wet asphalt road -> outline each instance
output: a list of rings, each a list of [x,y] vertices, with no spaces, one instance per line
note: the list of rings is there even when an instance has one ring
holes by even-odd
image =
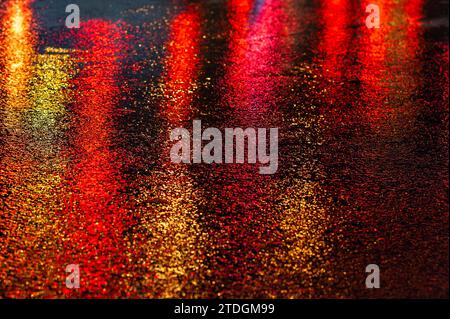
[[[382,12],[380,29],[365,28],[365,3],[353,0],[318,1],[286,0],[144,1],[76,1],[81,10],[81,29],[64,28],[66,1],[1,0],[0,11],[0,297],[67,298],[89,297],[150,298],[218,298],[393,298],[448,298],[448,208],[448,96],[449,90],[448,1],[402,0],[375,0]],[[191,128],[193,119],[201,119],[204,128],[279,127],[279,168],[275,175],[260,175],[255,164],[171,164],[169,132],[176,127]],[[65,287],[67,264],[80,264],[81,288],[73,291]],[[381,289],[365,289],[366,265],[380,265]]]

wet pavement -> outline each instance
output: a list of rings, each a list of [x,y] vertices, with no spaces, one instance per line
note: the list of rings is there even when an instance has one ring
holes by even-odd
[[[65,298],[91,297],[136,298],[365,298],[392,297],[448,298],[449,243],[448,132],[448,1],[402,0],[373,0],[382,10],[380,30],[365,27],[365,3],[353,0],[315,1],[288,0],[132,1],[119,0],[99,1],[78,0],[82,22],[81,29],[65,28],[65,1],[1,0],[0,13],[0,297]],[[192,127],[192,120],[201,118],[203,127],[279,128],[279,168],[275,175],[261,175],[255,164],[173,164],[170,159],[170,130],[176,127]],[[80,264],[81,289],[72,290],[65,287],[65,266]],[[367,264],[380,266],[381,289],[365,289]]]

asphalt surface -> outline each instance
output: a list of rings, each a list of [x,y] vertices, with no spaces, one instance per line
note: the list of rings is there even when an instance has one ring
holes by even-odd
[[[364,3],[355,0],[315,1],[274,0],[156,1],[76,1],[81,11],[81,29],[65,28],[65,1],[3,0],[0,7],[0,297],[63,298],[400,298],[448,298],[449,243],[448,160],[448,102],[449,92],[448,1],[400,0],[373,0],[381,9],[380,29],[367,29]],[[279,128],[279,166],[276,175],[260,175],[259,164],[173,164],[170,159],[170,130],[176,127],[191,128],[193,119],[201,119],[203,127],[228,128]],[[80,265],[80,289],[67,289],[65,267],[70,264]],[[366,265],[379,265],[381,289],[366,289]]]

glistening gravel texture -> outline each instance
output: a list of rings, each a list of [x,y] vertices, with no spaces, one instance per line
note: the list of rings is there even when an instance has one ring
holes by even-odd
[[[316,0],[98,1],[78,0],[82,22],[80,30],[64,27],[66,2],[53,0],[1,0],[0,13],[0,297],[65,298],[276,298],[354,298],[401,297],[448,298],[448,209],[448,96],[449,90],[448,1],[402,0],[373,0],[381,8],[381,28],[367,29],[364,0]],[[275,175],[261,175],[255,164],[175,164],[170,161],[170,131],[176,127],[191,128],[193,119],[201,119],[203,127],[230,128],[279,128],[279,168]],[[381,289],[365,289],[366,267],[369,263],[380,265]],[[67,264],[80,264],[81,289],[66,289]]]

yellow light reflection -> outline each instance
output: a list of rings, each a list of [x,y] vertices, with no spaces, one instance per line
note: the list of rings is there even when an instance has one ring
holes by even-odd
[[[0,256],[0,278],[8,278],[3,285],[5,297],[16,298],[57,297],[59,288],[54,284],[63,280],[60,268],[56,262],[57,253],[61,248],[61,237],[56,236],[61,230],[61,220],[58,214],[63,204],[59,199],[64,190],[60,183],[68,160],[61,153],[63,134],[61,134],[65,105],[68,101],[68,81],[71,76],[68,71],[71,66],[69,54],[60,49],[47,49],[45,53],[38,55],[36,51],[37,36],[33,23],[33,15],[30,5],[31,1],[13,1],[6,2],[0,22],[0,67],[2,74],[0,81],[0,106],[2,127],[6,129],[4,153],[0,161],[0,194],[2,201],[3,231],[8,235],[0,244],[0,250],[5,253]],[[39,260],[35,263],[30,263],[35,253],[39,251]],[[12,250],[7,247],[17,247]]]
[[[30,1],[26,0],[24,1],[11,1],[7,4],[5,14],[2,25],[3,35],[2,33],[1,49],[3,53],[1,64],[4,65],[5,72],[4,77],[1,83],[2,88],[6,93],[6,109],[13,110],[29,107],[29,101],[27,95],[29,83],[31,79],[35,40],[31,30],[32,28],[32,13],[29,7]]]

